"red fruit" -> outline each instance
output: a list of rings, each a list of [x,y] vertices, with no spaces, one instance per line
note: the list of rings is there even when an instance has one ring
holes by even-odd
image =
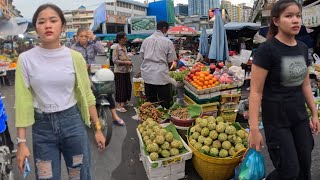
[[[223,62],[219,62],[218,64],[221,68],[225,65],[224,64]]]
[[[197,68],[196,71],[197,72],[201,72],[201,68]]]
[[[192,74],[189,76],[192,80],[194,78],[194,74]]]
[[[215,69],[217,67],[213,64],[211,64],[210,67],[210,69]]]
[[[195,74],[196,70],[194,69],[192,69],[190,73],[193,74]]]
[[[220,71],[220,69],[218,68],[216,68],[215,71]]]

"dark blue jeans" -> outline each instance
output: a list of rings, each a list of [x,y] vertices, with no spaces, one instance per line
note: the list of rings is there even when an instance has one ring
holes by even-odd
[[[87,133],[84,122],[83,122],[77,105],[74,106],[63,111],[48,114],[37,110],[35,112],[35,122],[32,128],[33,148],[36,176],[37,180],[44,179],[57,180],[61,180],[61,154],[63,155],[68,170],[69,180],[91,180],[90,162],[90,152]]]

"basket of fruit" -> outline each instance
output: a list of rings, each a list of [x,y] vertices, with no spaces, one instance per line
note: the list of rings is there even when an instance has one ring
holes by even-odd
[[[201,118],[197,118],[194,126],[189,129],[188,136],[188,143],[194,154],[193,159],[193,164],[195,168],[198,173],[204,180],[211,179],[215,176],[215,180],[222,180],[231,179],[233,176],[235,167],[239,165],[248,146],[247,141],[248,133],[237,123],[229,123],[224,121],[222,117],[205,116]]]
[[[176,129],[173,124],[159,124],[150,118],[149,118],[141,124],[138,125],[137,132],[139,139],[141,155],[141,158],[148,177],[150,179],[162,179],[166,178],[171,179],[182,179],[185,175],[185,161],[192,158],[192,151],[179,135]]]
[[[187,106],[184,106],[176,103],[170,108],[169,113],[171,117],[170,119],[173,124],[180,127],[190,127],[194,123],[195,119],[196,118],[201,116],[202,112],[202,108],[201,106],[196,104]]]
[[[158,108],[156,107],[157,103],[154,103],[146,102],[142,104],[141,104],[138,109],[137,112],[139,119],[140,122],[144,122],[145,121],[149,118],[151,118],[156,121],[156,122],[161,123],[165,121],[169,118],[169,116],[163,108]]]

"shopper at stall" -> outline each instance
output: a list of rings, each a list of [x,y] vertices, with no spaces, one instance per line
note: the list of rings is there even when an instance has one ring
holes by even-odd
[[[78,42],[77,42],[71,46],[71,48],[81,53],[85,59],[88,65],[89,64],[96,64],[95,57],[98,53],[105,54],[104,49],[100,41],[97,41],[95,36],[93,33],[93,32],[86,28],[79,28],[77,32],[77,38]]]
[[[299,3],[293,0],[280,0],[275,3],[271,12],[272,21],[271,21],[268,41],[260,45],[254,57],[252,68],[251,87],[249,103],[250,130],[249,139],[250,147],[260,151],[263,144],[262,136],[259,130],[259,110],[261,104],[262,112],[262,118],[269,154],[276,169],[268,175],[266,179],[274,179],[278,180],[291,179],[296,179],[311,180],[311,155],[314,145],[312,133],[318,134],[320,129],[318,117],[311,89],[308,72],[308,67],[310,63],[308,59],[308,50],[306,45],[296,40],[295,37],[299,32],[302,23],[301,16],[302,7]],[[312,113],[310,121],[306,109],[305,104],[306,102]]]
[[[77,46],[77,42],[74,47],[73,45],[74,50],[78,51],[83,55],[83,54],[87,54],[89,52],[94,53],[94,58],[91,58],[91,55],[85,56],[83,56],[86,61],[87,62],[95,62],[95,58],[96,56],[97,50],[100,51],[100,42],[96,42],[96,44],[92,44],[91,41],[92,39],[96,39],[92,36],[94,36],[91,32],[86,29],[82,28],[79,28],[78,31],[79,37],[78,35],[79,42],[78,42],[80,46]],[[111,112],[113,119],[114,124],[121,126],[123,126],[126,124],[125,123],[118,115],[116,111],[115,101],[111,94],[110,95],[106,97],[106,98],[110,104],[109,108]],[[87,36],[87,38],[83,38],[82,36]],[[81,48],[83,47],[87,47],[85,49]]]
[[[32,22],[41,41],[41,45],[23,53],[20,55],[16,71],[15,98],[17,137],[18,148],[17,153],[17,166],[23,174],[25,165],[25,159],[30,157],[30,151],[26,144],[26,128],[32,125],[33,156],[34,156],[36,179],[46,179],[59,180],[61,177],[61,153],[63,156],[68,169],[69,179],[83,179],[87,180],[91,179],[91,171],[89,142],[85,125],[90,126],[91,123],[95,130],[95,140],[100,150],[105,149],[105,138],[102,132],[95,105],[95,98],[91,90],[85,61],[81,54],[66,47],[60,45],[60,36],[66,24],[65,18],[61,9],[55,5],[51,4],[44,4],[37,9],[33,17]]]
[[[171,85],[169,79],[169,64],[178,58],[177,57],[174,46],[172,41],[165,37],[169,27],[168,23],[164,21],[159,21],[157,25],[157,31],[143,41],[140,51],[143,61],[141,65],[141,75],[145,82],[145,90],[146,96],[148,101],[153,102],[159,102],[164,107],[168,109],[172,100],[171,89]]]
[[[133,63],[127,54],[126,43],[127,45],[127,37],[125,33],[123,32],[119,32],[116,37],[116,44],[113,50],[113,54],[112,57],[114,64],[115,81],[116,89],[116,101],[118,104],[117,111],[122,112],[126,112],[125,106],[134,106],[128,102],[131,100],[132,87],[130,73],[132,70]]]

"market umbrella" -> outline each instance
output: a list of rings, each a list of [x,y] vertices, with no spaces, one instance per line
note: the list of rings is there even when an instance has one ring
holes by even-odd
[[[228,48],[227,37],[220,11],[219,10],[215,10],[215,16],[216,16],[213,28],[213,32],[212,37],[211,44],[209,52],[209,59],[214,59],[220,61],[230,60],[229,59],[229,52]]]
[[[28,25],[27,21],[26,23],[22,23],[18,24],[15,20],[16,19],[12,18],[8,20],[4,19],[0,19],[0,36],[6,36],[15,35],[24,34],[24,33],[27,29]]]
[[[207,57],[209,53],[209,46],[208,39],[208,35],[206,31],[206,27],[204,26],[203,25],[201,36],[200,35],[199,50],[200,54]]]
[[[170,28],[167,33],[170,35],[189,35],[194,36],[192,35],[197,35],[197,31],[189,27],[185,26],[176,26],[171,28]]]

